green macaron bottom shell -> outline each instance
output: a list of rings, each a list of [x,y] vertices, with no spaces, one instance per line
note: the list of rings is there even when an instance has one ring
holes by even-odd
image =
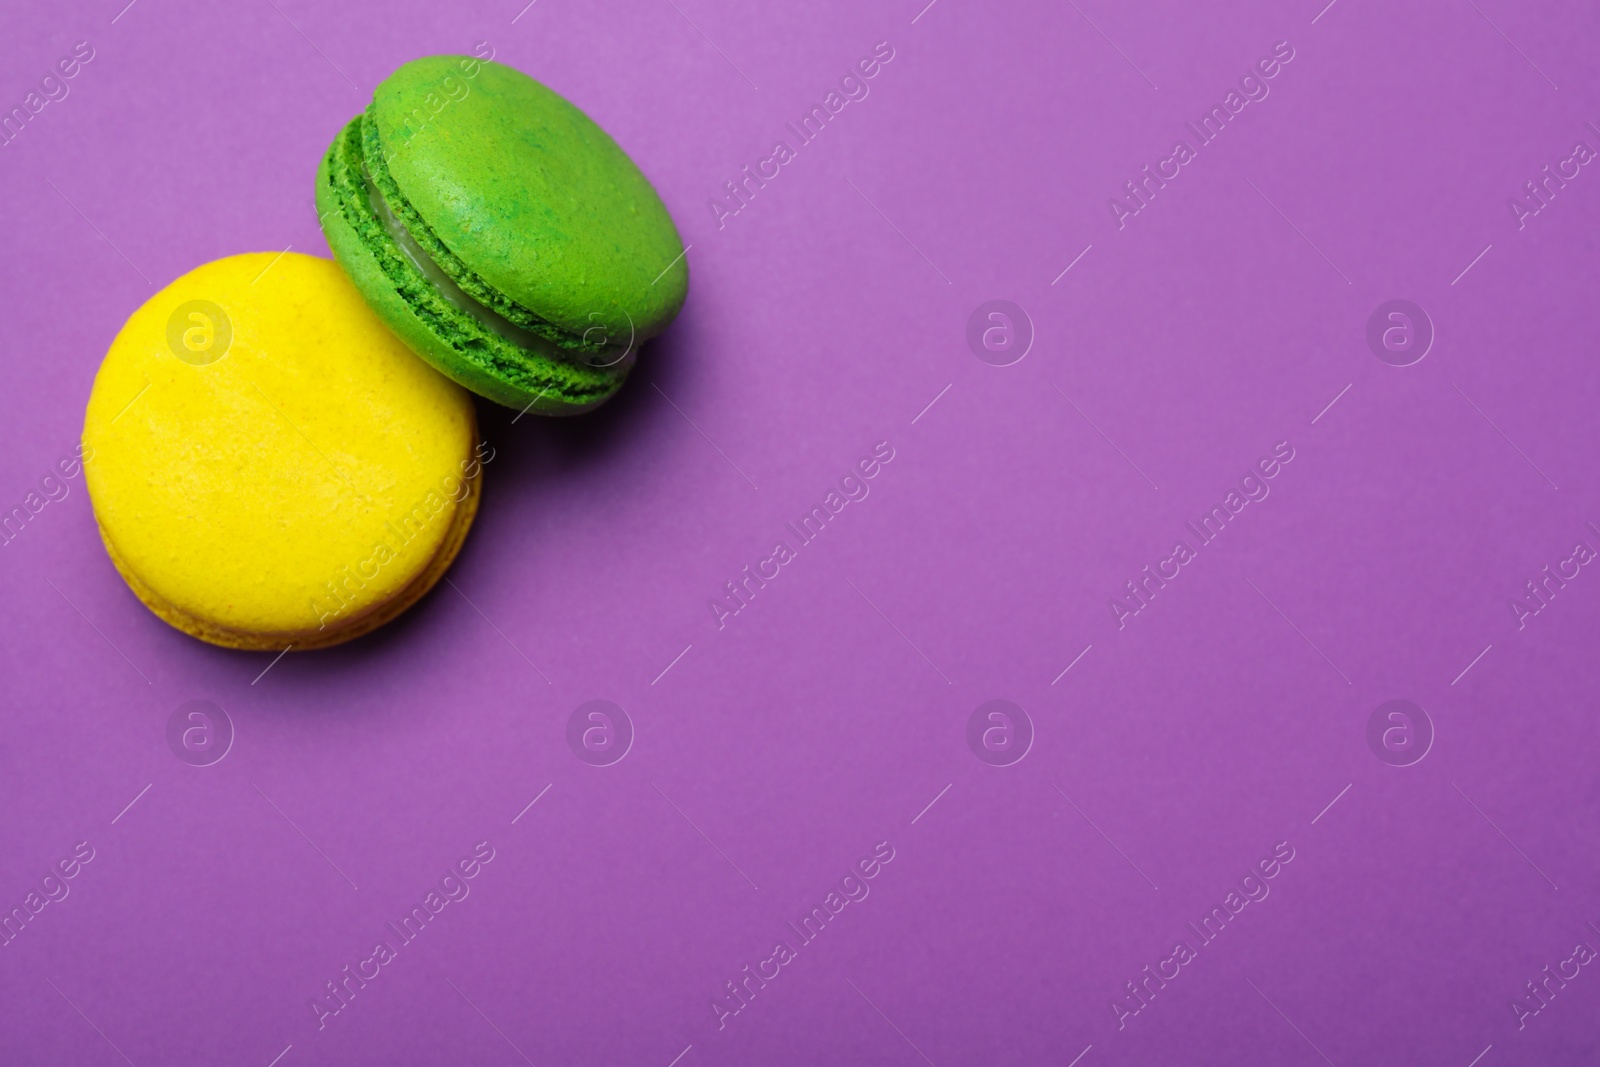
[[[319,167],[316,182],[316,205],[331,251],[378,316],[422,358],[463,387],[507,407],[544,415],[580,414],[600,405],[621,387],[636,359],[636,345],[628,343],[619,356],[616,346],[602,343],[610,337],[573,337],[567,346],[546,339],[547,329],[539,329],[523,315],[508,315],[491,304],[479,315],[450,299],[402,246],[373,205],[363,164],[362,116],[358,115],[336,137]],[[520,344],[490,324],[494,313],[530,334]]]

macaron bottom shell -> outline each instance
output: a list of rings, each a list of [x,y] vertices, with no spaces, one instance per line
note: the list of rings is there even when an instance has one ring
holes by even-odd
[[[577,415],[601,405],[620,388],[636,360],[636,346],[631,344],[607,366],[589,365],[582,353],[564,351],[552,343],[531,347],[512,342],[448,300],[392,236],[372,204],[362,169],[361,116],[356,116],[335,139],[317,171],[316,205],[331,251],[381,320],[423,359],[463,387],[505,406],[544,415]]]
[[[225,627],[185,611],[150,588],[124,560],[103,527],[96,525],[111,562],[135,596],[152,612],[175,629],[213,645],[241,651],[309,651],[337,646],[362,636],[395,619],[423,597],[443,577],[464,544],[476,514],[481,492],[481,478],[472,478],[467,496],[459,503],[445,540],[429,565],[394,598],[327,628],[275,633],[259,633]]]

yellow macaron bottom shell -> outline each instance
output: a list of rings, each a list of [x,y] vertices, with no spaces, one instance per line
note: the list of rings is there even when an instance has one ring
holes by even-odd
[[[334,261],[293,253],[257,253],[217,259],[175,280],[134,313],[114,340],[95,379],[85,419],[86,481],[102,539],[115,566],[139,600],[175,628],[213,644],[242,649],[324,648],[369,632],[417,601],[443,574],[463,543],[477,508],[481,477],[471,396],[420,360],[376,318]]]
[[[176,629],[214,645],[243,651],[307,651],[334,646],[367,634],[396,618],[423,596],[442,578],[464,543],[477,510],[481,480],[475,477],[470,483],[470,495],[455,512],[446,542],[425,568],[404,590],[386,602],[375,604],[363,614],[341,615],[337,622],[320,625],[318,629],[298,632],[255,633],[233,629],[188,613],[164,599],[139,578],[123,560],[102,527],[99,531],[112,563],[138,599],[157,616]]]

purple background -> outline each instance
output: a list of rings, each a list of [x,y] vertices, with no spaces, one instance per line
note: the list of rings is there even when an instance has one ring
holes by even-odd
[[[450,578],[399,622],[346,648],[281,659],[209,648],[162,625],[129,594],[100,547],[80,477],[0,552],[0,912],[19,906],[49,866],[87,839],[95,859],[0,954],[0,1057],[7,1063],[298,1064],[1058,1064],[1567,1064],[1594,1062],[1600,975],[1587,966],[1519,1031],[1510,1001],[1582,941],[1600,948],[1593,707],[1600,583],[1587,566],[1520,630],[1509,600],[1598,524],[1594,269],[1600,181],[1587,166],[1520,230],[1506,202],[1600,123],[1600,26],[1577,0],[1144,4],[810,3],[778,8],[720,1],[339,4],[12,4],[0,18],[7,109],[80,39],[96,56],[0,155],[8,263],[0,307],[0,508],[11,509],[74,444],[97,362],[122,321],[160,285],[210,258],[281,248],[327,255],[309,200],[317,158],[386,72],[415,55],[489,47],[578,103],[622,143],[657,185],[692,247],[689,304],[607,409],[560,425],[480,406],[493,446],[480,518]],[[320,1030],[308,1002],[481,839],[497,851],[471,888]],[[878,441],[896,456],[811,546],[720,631],[707,604]],[[881,40],[896,51],[870,88],[720,230],[707,202]],[[1282,440],[1296,457],[1220,537],[1119,631],[1108,601]],[[1199,157],[1119,231],[1107,203],[1283,39],[1296,57]],[[1270,888],[1120,1031],[1111,1000],[1281,841],[1296,849]],[[880,840],[896,859],[723,1030],[709,1005]],[[995,697],[1020,703],[1038,732],[1026,760],[996,769],[967,750],[967,716]],[[1368,715],[1396,696],[1426,708],[1438,737],[1420,764],[1388,767],[1366,745]],[[600,697],[628,710],[638,738],[619,764],[585,766],[564,742],[572,709]],[[1426,308],[1438,339],[1417,365],[1386,366],[1364,341],[1367,316],[1392,297]],[[967,316],[993,297],[1021,304],[1038,334],[1026,359],[994,368],[967,350]],[[195,769],[167,748],[167,717],[192,698],[225,707],[238,736],[223,762]]]

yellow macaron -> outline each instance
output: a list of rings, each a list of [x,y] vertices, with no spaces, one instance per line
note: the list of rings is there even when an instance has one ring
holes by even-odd
[[[210,643],[238,649],[310,649],[337,644],[379,627],[421,597],[442,576],[464,541],[478,505],[481,467],[473,405],[467,392],[421,361],[382,324],[333,260],[288,252],[238,255],[208,263],[175,280],[136,311],[116,336],[95,379],[83,431],[86,479],[100,533],[114,565],[140,601],[173,627]]]

